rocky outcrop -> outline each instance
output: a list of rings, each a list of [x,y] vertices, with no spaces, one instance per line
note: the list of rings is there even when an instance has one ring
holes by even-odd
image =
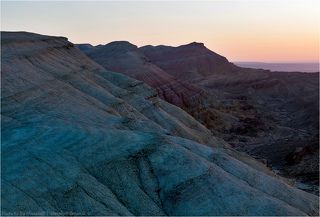
[[[291,186],[249,157],[228,148],[223,140],[213,137],[209,131],[184,111],[157,98],[154,91],[142,82],[117,73],[106,70],[89,59],[64,38],[43,36],[29,33],[1,32],[2,48],[1,52],[2,70],[1,100],[2,104],[1,117],[2,126],[1,149],[1,215],[318,215],[318,198]]]

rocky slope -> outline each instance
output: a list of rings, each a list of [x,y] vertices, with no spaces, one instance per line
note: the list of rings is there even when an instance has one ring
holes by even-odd
[[[240,112],[240,115],[247,113],[252,116],[251,111],[245,112],[237,107],[239,107],[236,103],[230,102],[234,106],[229,106],[234,114],[231,115],[220,111],[223,104],[221,93],[216,91],[205,91],[202,87],[193,85],[192,82],[183,82],[178,76],[173,73],[174,76],[170,75],[172,72],[168,73],[156,65],[147,57],[143,53],[143,52],[134,45],[124,41],[118,41],[103,45],[94,46],[86,44],[77,45],[86,55],[107,69],[119,72],[127,75],[133,78],[143,81],[157,90],[158,96],[170,103],[178,106],[186,111],[213,131],[217,135],[229,130],[239,125],[239,121],[233,115]],[[225,65],[229,64],[226,59],[208,50],[203,54],[207,53],[218,60],[209,61],[211,69],[216,64]],[[191,44],[183,46],[183,50],[191,49],[187,54],[193,53],[199,44],[197,43],[191,43]],[[174,59],[175,53],[171,54],[165,53],[168,57]],[[182,66],[191,59],[189,58],[182,63]],[[195,79],[198,76],[193,73],[191,73]],[[223,120],[229,120],[228,124]],[[158,46],[162,48],[166,46]],[[185,73],[185,77],[189,73]],[[202,43],[201,47],[204,47]],[[183,60],[185,57],[181,57]]]
[[[89,59],[64,38],[45,36],[22,32],[2,32],[1,37],[2,46],[1,55],[2,66],[1,101],[2,105],[1,116],[2,130],[1,145],[1,215],[318,215],[318,197],[294,188],[249,157],[228,148],[225,142],[212,136],[210,131],[182,110],[157,98],[154,91],[143,83],[120,74],[106,70]]]
[[[94,46],[83,45],[79,47],[91,58],[106,68],[117,71],[144,82],[157,89],[160,97],[182,108],[203,124],[217,136],[226,140],[236,148],[260,159],[273,169],[280,171],[282,175],[311,184],[309,191],[317,193],[318,179],[313,173],[318,167],[317,158],[313,162],[313,172],[307,173],[304,177],[288,171],[289,163],[286,159],[298,148],[303,148],[309,145],[310,140],[318,140],[318,119],[319,115],[318,108],[318,73],[311,74],[297,73],[272,72],[264,70],[240,68],[231,63],[225,58],[207,49],[204,44],[195,42],[177,47],[163,46],[146,46],[139,48],[127,42],[113,42],[106,45]],[[167,83],[175,98],[171,99],[160,93],[167,89]],[[182,83],[185,88],[179,88],[178,83]],[[275,147],[279,152],[274,153]],[[319,153],[315,151],[315,156]]]

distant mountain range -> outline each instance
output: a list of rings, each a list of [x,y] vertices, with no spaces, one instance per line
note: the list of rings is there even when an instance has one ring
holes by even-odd
[[[319,63],[314,62],[302,63],[275,63],[257,62],[234,62],[234,64],[239,66],[242,67],[253,68],[260,69],[264,69],[274,71],[296,72],[319,72]]]

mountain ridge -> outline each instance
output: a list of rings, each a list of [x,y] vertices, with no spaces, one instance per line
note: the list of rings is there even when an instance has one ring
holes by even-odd
[[[288,172],[286,159],[293,154],[297,146],[306,147],[318,138],[318,128],[319,122],[314,117],[319,117],[317,92],[318,88],[318,74],[313,74],[277,72],[272,72],[268,70],[244,68],[236,66],[225,58],[206,48],[203,43],[192,42],[188,44],[175,47],[162,45],[158,46],[147,45],[134,50],[136,58],[140,58],[136,65],[127,64],[133,60],[133,56],[126,51],[120,51],[123,56],[115,56],[111,53],[103,54],[93,50],[91,54],[85,51],[89,57],[106,68],[114,70],[144,82],[157,89],[160,97],[169,102],[183,109],[213,132],[213,134],[224,139],[239,150],[244,151],[265,162],[270,167],[281,171],[283,176],[287,176],[295,180],[300,179],[296,172],[292,171]],[[317,170],[317,163],[313,163],[312,169],[308,168],[308,175],[301,174],[301,176],[309,177],[310,191],[317,194],[318,179],[314,175]],[[176,82],[170,88],[174,90],[175,100],[161,95],[161,89],[167,89],[166,83]],[[288,148],[281,151],[281,156],[275,157],[271,150],[275,146],[289,143]],[[183,82],[185,87],[193,87],[192,91],[185,97],[186,90],[174,88],[179,82]],[[159,68],[158,73],[149,74],[150,69],[146,65]],[[168,75],[167,79],[160,84],[154,83],[163,75]],[[99,48],[108,50],[108,44]],[[125,57],[126,62],[118,62]],[[202,90],[198,96],[196,89]],[[311,148],[316,154],[318,149]],[[314,156],[312,162],[318,162]],[[139,75],[132,68],[138,69]],[[310,156],[305,156],[306,161]]]

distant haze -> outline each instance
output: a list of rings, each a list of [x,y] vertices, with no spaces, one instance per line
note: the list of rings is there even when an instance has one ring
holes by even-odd
[[[273,71],[296,72],[298,71],[301,72],[319,72],[319,63],[273,63],[253,62],[234,62],[234,64],[235,64],[242,67],[251,68],[265,69]]]
[[[151,44],[156,45],[162,44],[175,46],[189,43],[194,41],[202,42],[210,49],[226,57],[231,61],[287,62],[319,62],[319,0],[255,0],[251,1],[239,0],[222,1],[112,1],[1,1],[1,31],[26,31],[49,35],[58,35],[67,37],[72,43],[90,43],[94,45],[107,43],[118,40],[125,40],[140,46]]]

